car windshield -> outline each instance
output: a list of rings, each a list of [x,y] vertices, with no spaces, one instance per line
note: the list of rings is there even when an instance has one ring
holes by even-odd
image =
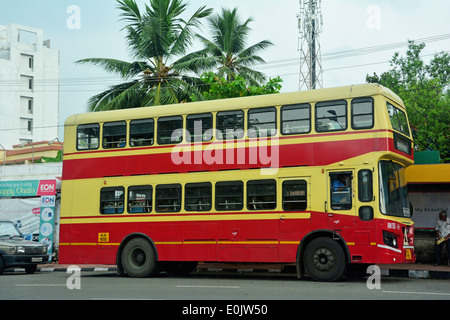
[[[21,235],[20,233],[13,223],[11,222],[0,221],[0,237],[12,237],[16,236],[21,237]]]
[[[379,166],[379,176],[380,198],[380,209],[383,214],[391,216],[411,217],[409,205],[407,186],[405,176],[405,168],[399,164],[389,161],[380,161]]]

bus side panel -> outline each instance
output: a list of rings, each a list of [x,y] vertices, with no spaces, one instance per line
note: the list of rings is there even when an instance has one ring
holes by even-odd
[[[60,229],[61,238],[60,242],[59,262],[62,264],[93,264],[98,263],[97,252],[97,224],[61,224]],[[114,260],[111,264],[115,264]]]

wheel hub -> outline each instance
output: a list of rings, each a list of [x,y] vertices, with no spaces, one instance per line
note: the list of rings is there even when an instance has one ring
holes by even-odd
[[[322,271],[324,271],[328,270],[333,267],[334,263],[334,257],[331,251],[327,249],[323,248],[316,251],[313,257],[313,261],[316,268]]]
[[[145,251],[144,253],[141,249],[137,249],[132,252],[132,260],[136,266],[142,266],[145,264],[146,258]]]

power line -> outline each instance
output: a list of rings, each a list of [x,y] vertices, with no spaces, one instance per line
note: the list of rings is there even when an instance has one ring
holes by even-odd
[[[80,86],[97,84],[100,85],[104,85],[109,83],[116,84],[124,83],[122,78],[110,76],[105,76],[103,77],[69,78],[53,79],[34,79],[35,86],[57,85],[62,86]],[[398,42],[394,43],[346,50],[327,53],[322,55],[322,60],[332,60],[352,57],[361,55],[372,54],[378,52],[401,48],[407,46],[409,42]],[[292,66],[298,64],[298,57],[270,61],[260,64],[255,64],[254,67],[260,69],[268,69]],[[426,43],[446,40],[450,38],[450,34],[439,35],[412,40],[414,42]],[[0,82],[0,87],[7,86],[16,86],[24,83],[19,79],[2,79]]]

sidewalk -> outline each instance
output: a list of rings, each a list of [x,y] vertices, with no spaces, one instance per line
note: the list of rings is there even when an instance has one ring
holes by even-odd
[[[426,279],[430,278],[435,279],[450,279],[450,266],[436,266],[429,264],[379,264],[382,276],[415,278],[420,279]],[[230,272],[247,273],[258,272],[283,274],[295,274],[295,263],[284,267],[278,264],[253,265],[249,264],[237,264],[209,263],[198,263],[197,272]],[[117,271],[117,266],[113,265],[78,265],[81,269],[81,271],[98,272]],[[59,271],[66,272],[71,265],[64,265],[55,263],[39,265],[37,271],[44,272],[48,272]]]

